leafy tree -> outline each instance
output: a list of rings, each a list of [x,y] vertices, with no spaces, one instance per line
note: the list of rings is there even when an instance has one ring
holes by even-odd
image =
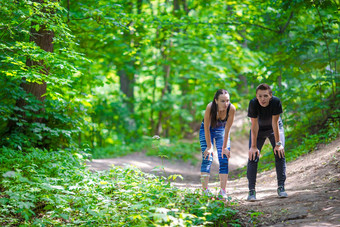
[[[80,55],[71,49],[74,44],[72,37],[61,17],[63,9],[57,1],[6,1],[1,3],[0,7],[3,20],[1,26],[2,30],[1,37],[2,42],[0,47],[1,77],[1,97],[2,101],[0,106],[2,131],[1,140],[2,144],[22,149],[34,146],[49,148],[63,146],[70,143],[72,132],[77,131],[79,117],[69,118],[73,114],[79,112],[76,106],[76,95],[80,95],[76,90],[68,89],[72,81],[72,76],[79,71],[72,64],[71,59],[79,59]]]

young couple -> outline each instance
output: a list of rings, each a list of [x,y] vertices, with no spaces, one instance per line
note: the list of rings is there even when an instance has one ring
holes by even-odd
[[[256,201],[256,194],[255,189],[257,170],[260,152],[266,139],[269,138],[271,144],[274,152],[278,186],[277,193],[280,198],[286,198],[287,194],[284,189],[284,185],[286,178],[286,167],[284,151],[285,140],[282,120],[279,115],[282,113],[282,107],[280,99],[272,95],[272,89],[266,84],[260,84],[256,89],[256,98],[250,100],[248,110],[248,116],[251,120],[251,127],[249,141],[249,156],[247,168],[247,173],[249,192],[247,201]],[[208,187],[210,172],[213,157],[213,146],[216,146],[218,155],[219,165],[220,190],[218,196],[221,199],[227,200],[226,187],[228,176],[228,162],[231,155],[230,148],[230,129],[233,123],[236,109],[230,102],[230,98],[229,94],[226,90],[220,89],[216,93],[212,102],[207,105],[203,121],[201,125],[199,136],[202,153],[201,178],[202,181],[203,193],[208,196],[213,196]]]

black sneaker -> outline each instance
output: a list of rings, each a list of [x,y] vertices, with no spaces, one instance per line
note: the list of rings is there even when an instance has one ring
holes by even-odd
[[[253,189],[249,191],[249,195],[248,196],[247,201],[251,201],[252,202],[256,201],[256,191]]]
[[[288,196],[286,192],[285,191],[285,190],[283,186],[279,186],[277,190],[278,196],[281,198],[287,198]]]

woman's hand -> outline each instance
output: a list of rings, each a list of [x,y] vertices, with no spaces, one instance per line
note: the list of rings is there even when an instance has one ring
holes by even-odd
[[[221,155],[223,160],[225,154],[225,156],[226,156],[229,161],[230,155],[231,154],[230,151],[226,148],[222,148],[222,152]]]
[[[274,153],[276,156],[277,154],[279,158],[283,158],[285,155],[284,148],[281,144],[280,146],[275,146],[274,149]]]
[[[249,151],[249,160],[255,160],[256,158],[256,153],[258,157],[259,155],[259,150],[257,148],[251,147]]]
[[[204,155],[204,159],[208,159],[210,156],[210,154],[213,155],[213,148],[211,147],[207,147],[203,154]]]

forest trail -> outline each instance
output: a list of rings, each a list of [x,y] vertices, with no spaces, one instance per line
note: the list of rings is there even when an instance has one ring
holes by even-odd
[[[150,156],[146,156],[144,152],[137,152],[125,156],[109,159],[96,159],[89,163],[90,168],[96,170],[103,170],[110,169],[112,165],[116,165],[120,166],[131,165],[138,167],[144,172],[158,174],[164,174],[167,176],[177,174],[183,175],[183,182],[195,184],[195,183],[200,182],[200,161],[196,166],[188,162],[184,162],[180,160],[175,160],[171,161],[164,158]],[[248,138],[240,138],[234,141],[231,137],[231,160],[229,163],[229,171],[233,171],[246,165],[248,152]],[[239,111],[235,117],[233,125],[231,129],[231,135],[238,131],[242,130],[242,128],[247,122],[246,113]],[[214,155],[213,164],[211,168],[211,180],[218,175],[218,165],[217,154],[215,150]],[[193,150],[196,154],[196,159],[201,160],[201,151]],[[193,141],[193,143],[199,143],[198,138],[197,141]]]
[[[328,145],[319,145],[319,149],[309,154],[305,155],[294,161],[287,163],[287,173],[286,190],[289,196],[287,199],[278,199],[276,191],[276,174],[275,169],[268,171],[258,173],[256,191],[257,189],[257,202],[247,202],[246,199],[248,191],[247,185],[248,183],[245,177],[238,179],[228,181],[227,188],[228,195],[232,197],[232,200],[238,204],[234,208],[239,210],[239,218],[245,226],[251,226],[256,223],[259,226],[340,226],[340,137]],[[149,157],[142,153],[137,153],[123,157],[112,159],[97,159],[88,164],[92,170],[103,170],[108,169],[113,165],[132,165],[136,166],[145,172],[158,173],[157,166],[163,166],[166,175],[179,174],[183,175],[183,180],[178,179],[172,183],[175,187],[196,189],[200,188],[200,162],[195,167],[189,163],[179,161],[173,162],[156,157]],[[247,145],[246,141],[233,141],[233,151],[230,163],[230,176],[232,176],[234,171],[239,167],[246,165],[247,159],[246,153]],[[217,193],[218,187],[218,166],[216,162],[212,169],[211,175],[217,177],[212,177],[209,185],[213,192]],[[263,213],[256,219],[251,221],[249,210]]]

